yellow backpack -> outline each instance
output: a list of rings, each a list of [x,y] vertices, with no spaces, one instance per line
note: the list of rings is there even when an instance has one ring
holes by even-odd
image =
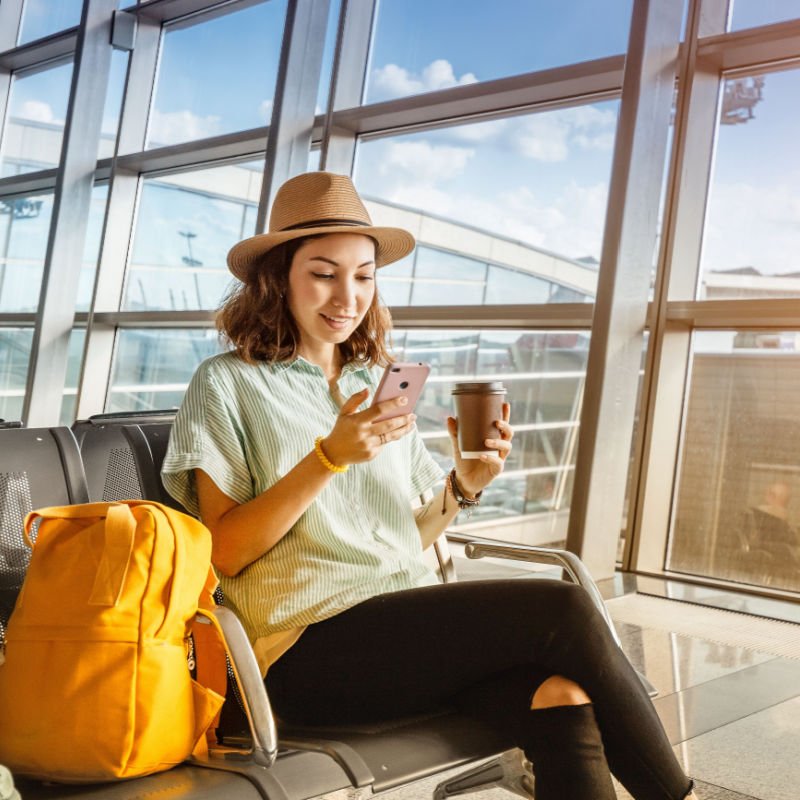
[[[196,612],[209,616],[217,581],[210,564],[211,534],[198,520],[162,505],[143,500],[118,503],[96,503],[40,509],[26,516],[25,536],[33,551],[25,580],[7,628],[5,662],[0,665],[0,761],[20,775],[67,782],[86,782],[138,776],[164,770],[205,749],[207,733],[224,701],[222,695],[192,680],[186,658]],[[224,664],[213,682],[224,693]],[[29,533],[36,519],[41,520],[34,544]]]

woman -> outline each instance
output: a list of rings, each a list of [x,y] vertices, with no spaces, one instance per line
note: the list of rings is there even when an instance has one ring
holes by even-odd
[[[485,442],[498,455],[464,460],[458,451],[456,419],[447,419],[456,465],[433,502],[412,513],[410,501],[442,479],[441,472],[425,448],[401,398],[368,407],[377,383],[377,365],[390,360],[385,349],[387,319],[378,302],[375,270],[412,252],[414,239],[406,230],[374,227],[349,178],[318,171],[289,180],[276,194],[268,233],[239,242],[229,253],[229,267],[242,283],[223,305],[218,323],[234,350],[203,362],[193,378],[175,424],[163,472],[168,491],[202,519],[212,532],[214,560],[229,604],[247,628],[279,718],[289,723],[323,725],[417,714],[448,703],[508,734],[534,764],[537,800],[608,799],[615,797],[610,769],[638,800],[676,800],[691,796],[692,784],[679,768],[647,694],[583,590],[559,581],[489,581],[439,585],[421,555],[463,508],[479,503],[480,493],[503,469],[513,436],[507,403],[495,437]],[[392,409],[401,415],[378,423],[374,418]]]

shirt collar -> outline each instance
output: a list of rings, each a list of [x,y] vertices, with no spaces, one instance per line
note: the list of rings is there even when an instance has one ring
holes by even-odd
[[[308,361],[303,356],[297,356],[293,359],[279,362],[275,362],[269,365],[272,372],[281,372],[287,369],[293,369],[297,371],[311,373],[323,373],[320,367]],[[367,365],[354,362],[349,362],[343,366],[341,375],[359,372],[368,372],[369,368]]]

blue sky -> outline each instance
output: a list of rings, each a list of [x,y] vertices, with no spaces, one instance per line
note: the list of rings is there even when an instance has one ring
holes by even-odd
[[[390,93],[374,83],[375,74],[391,63],[418,77],[429,65],[442,58],[450,64],[457,80],[468,76],[485,80],[622,53],[626,50],[632,0],[608,0],[603,14],[597,14],[597,0],[534,0],[494,0],[490,3],[459,0],[380,0],[371,67],[372,77],[366,96],[371,101],[386,98]]]

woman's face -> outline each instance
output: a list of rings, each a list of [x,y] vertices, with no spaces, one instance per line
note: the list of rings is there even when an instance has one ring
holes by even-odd
[[[300,347],[308,353],[324,351],[346,341],[362,321],[371,304],[376,291],[375,282],[375,246],[373,240],[362,234],[338,233],[313,239],[301,246],[294,255],[289,272],[287,298],[288,306],[300,331]]]

